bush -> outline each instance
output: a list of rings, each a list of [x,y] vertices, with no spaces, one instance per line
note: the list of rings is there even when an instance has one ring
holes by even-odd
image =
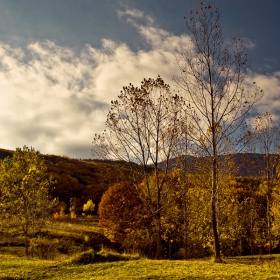
[[[145,248],[151,246],[151,242],[153,242],[150,231],[151,225],[151,218],[138,194],[138,190],[129,182],[122,182],[116,184],[108,189],[103,195],[99,207],[99,214],[100,218],[99,223],[104,231],[104,235],[112,242],[116,244],[121,244],[124,250],[142,251],[143,243]]]
[[[37,256],[39,259],[48,259],[46,260],[54,259],[55,256],[58,250],[58,246],[59,242],[58,239],[52,239],[54,240],[44,237],[39,237],[35,238],[32,238],[30,241],[29,248],[30,246],[30,253],[31,257]]]

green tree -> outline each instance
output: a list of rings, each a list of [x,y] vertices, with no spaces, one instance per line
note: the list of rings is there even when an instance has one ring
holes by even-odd
[[[12,157],[7,157],[0,162],[0,212],[1,218],[0,218],[2,229],[15,233],[24,235],[25,241],[26,255],[28,255],[29,238],[41,230],[48,218],[51,218],[51,211],[55,201],[50,198],[49,191],[54,182],[48,174],[44,159],[40,152],[35,150],[35,149],[24,146],[23,149],[17,148]]]
[[[219,155],[234,154],[240,151],[241,128],[245,121],[247,114],[254,104],[258,101],[262,94],[262,90],[260,90],[256,87],[251,91],[245,89],[245,79],[247,75],[249,67],[249,63],[242,40],[234,38],[232,46],[226,47],[224,44],[220,23],[221,13],[217,8],[213,9],[211,5],[205,6],[202,2],[197,11],[191,11],[187,21],[186,25],[191,34],[191,40],[192,46],[176,57],[177,64],[182,73],[176,78],[175,78],[185,100],[187,120],[192,123],[191,129],[189,126],[189,137],[194,144],[201,155],[208,157],[211,168],[212,187],[211,204],[213,239],[214,237],[214,257],[216,262],[221,262],[219,235],[217,223],[217,216],[218,172],[221,165],[219,161]]]

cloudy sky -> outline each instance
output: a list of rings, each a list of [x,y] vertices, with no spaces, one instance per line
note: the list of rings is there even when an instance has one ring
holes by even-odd
[[[102,132],[109,108],[110,101],[115,99],[122,88],[130,83],[137,85],[145,78],[156,78],[159,73],[168,84],[173,85],[172,77],[179,72],[174,62],[174,56],[188,44],[188,34],[183,17],[188,15],[190,10],[198,7],[199,1],[187,0],[132,0],[128,1],[106,0],[0,0],[0,148],[13,149],[25,145],[34,147],[43,153],[63,155],[75,158],[91,158],[91,144],[94,134]],[[254,114],[262,114],[268,110],[280,124],[280,0],[212,0],[211,4],[221,10],[222,16],[221,24],[225,41],[238,36],[246,42],[248,56],[252,62],[250,77],[265,91],[265,96],[255,109]]]

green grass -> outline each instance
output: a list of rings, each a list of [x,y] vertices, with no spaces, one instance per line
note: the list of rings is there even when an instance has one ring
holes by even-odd
[[[85,265],[74,264],[72,259],[61,261],[46,261],[30,259],[9,254],[0,254],[0,279],[91,279],[150,279],[272,279],[280,279],[280,256],[275,255],[271,258],[263,256],[261,261],[258,257],[238,257],[225,259],[226,263],[222,264],[214,263],[209,260],[172,261],[166,260],[161,261],[142,259],[137,260],[115,261],[110,261]]]

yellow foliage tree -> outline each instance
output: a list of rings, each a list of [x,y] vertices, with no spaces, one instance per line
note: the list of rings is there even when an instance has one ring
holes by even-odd
[[[83,211],[88,214],[92,213],[94,211],[95,205],[92,201],[93,200],[89,199],[86,204],[83,205]]]
[[[12,157],[7,157],[0,162],[0,224],[1,230],[24,235],[25,241],[26,255],[28,255],[28,247],[30,237],[39,232],[47,220],[52,217],[51,212],[52,208],[55,204],[55,201],[50,198],[49,191],[54,182],[48,174],[44,159],[40,152],[35,150],[35,149],[24,146],[23,149],[17,148]]]

